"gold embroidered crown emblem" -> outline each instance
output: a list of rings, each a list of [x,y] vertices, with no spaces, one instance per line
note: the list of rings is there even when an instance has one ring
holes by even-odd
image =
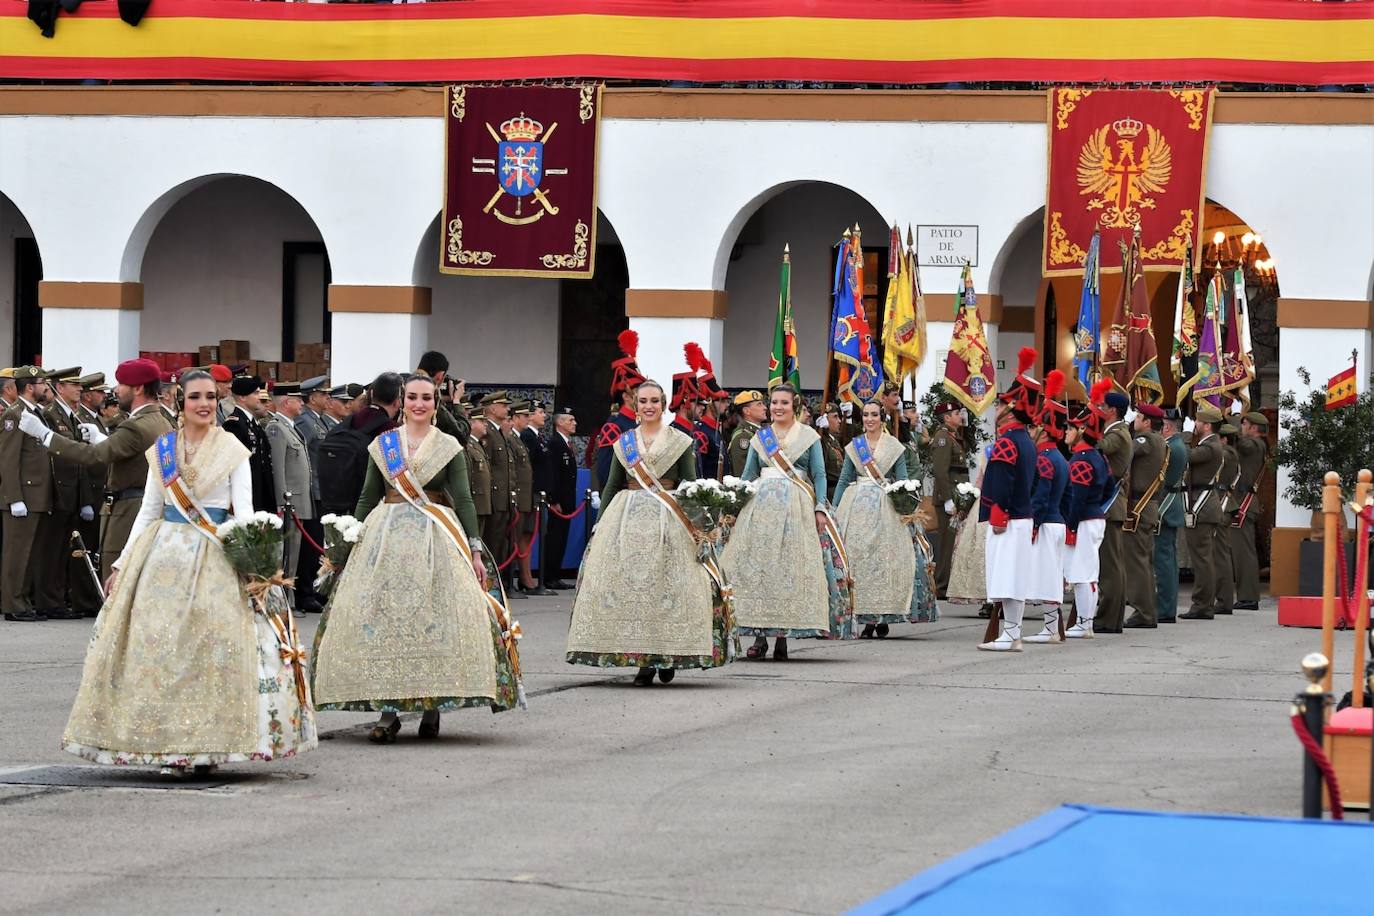
[[[1143,123],[1138,120],[1128,117],[1113,121],[1112,127],[1117,136],[1123,139],[1133,138],[1139,135],[1144,127]]]
[[[527,116],[522,112],[519,116],[508,119],[500,125],[500,133],[509,141],[534,141],[543,131],[543,125],[538,121]]]

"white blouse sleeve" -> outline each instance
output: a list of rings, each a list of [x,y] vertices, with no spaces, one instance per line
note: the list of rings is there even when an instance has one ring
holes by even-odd
[[[238,520],[247,520],[253,513],[253,498],[251,469],[249,461],[246,457],[232,472],[229,480],[230,490],[230,504],[232,516]]]
[[[163,518],[164,506],[164,496],[160,482],[150,467],[140,508],[126,541],[125,551],[112,564],[112,568],[116,570],[121,568],[128,551],[140,535],[150,524]]]

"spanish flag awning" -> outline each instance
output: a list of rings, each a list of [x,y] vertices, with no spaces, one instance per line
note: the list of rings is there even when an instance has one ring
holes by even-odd
[[[55,37],[47,40],[27,18],[25,0],[0,0],[0,79],[62,79],[389,82],[501,80],[582,77],[712,82],[762,80],[904,83],[960,81],[1225,82],[1304,84],[1374,83],[1374,1],[1331,3],[1290,0],[765,0],[473,0],[402,5],[248,2],[244,0],[157,0],[136,28],[122,22],[111,0],[86,0],[75,14],[59,16]]]

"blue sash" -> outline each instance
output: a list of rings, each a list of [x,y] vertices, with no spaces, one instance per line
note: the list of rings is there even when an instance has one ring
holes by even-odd
[[[870,446],[865,436],[861,434],[852,440],[857,455],[861,464],[866,465],[871,462],[873,458]]]
[[[637,439],[633,429],[622,434],[619,438],[619,443],[624,454],[627,465],[632,466],[638,464],[641,459],[638,448]]]
[[[156,441],[157,458],[162,482],[165,487],[179,476],[176,455],[176,438],[177,434],[175,430],[162,434]]]
[[[224,523],[229,518],[229,509],[207,507],[203,509],[204,515],[217,526]],[[164,505],[163,520],[169,522],[183,524],[191,524],[176,507],[169,505]]]
[[[388,476],[393,480],[406,470],[406,464],[401,443],[399,429],[393,429],[382,434],[378,439]]]
[[[771,458],[776,455],[779,449],[779,445],[774,432],[770,426],[763,426],[757,434],[767,456]]]

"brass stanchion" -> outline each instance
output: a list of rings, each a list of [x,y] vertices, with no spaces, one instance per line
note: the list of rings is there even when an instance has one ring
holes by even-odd
[[[1356,581],[1354,585],[1356,609],[1352,698],[1352,707],[1364,708],[1365,641],[1370,621],[1369,585],[1366,564],[1369,524],[1361,513],[1356,520],[1355,550],[1360,554],[1355,559],[1355,568],[1357,575],[1364,570],[1364,581]],[[1361,469],[1358,475],[1354,504],[1357,513],[1361,512],[1369,500],[1374,473],[1367,469]],[[1341,570],[1341,582],[1344,587],[1345,570]]]
[[[1321,684],[1330,677],[1330,666],[1327,656],[1313,652],[1302,659],[1301,667],[1310,684],[1294,700],[1294,712],[1301,715],[1304,727],[1319,748],[1324,736],[1325,712],[1329,699],[1329,694]],[[1302,817],[1321,820],[1323,815],[1322,772],[1312,753],[1303,753]]]
[[[1332,470],[1325,474],[1322,501],[1322,510],[1324,518],[1323,608],[1322,619],[1322,655],[1328,660],[1333,657],[1337,582],[1343,582],[1343,569],[1341,579],[1337,578],[1337,539],[1339,535],[1339,515],[1343,511],[1339,475]],[[1323,675],[1322,687],[1324,692],[1330,692],[1332,685],[1329,660]]]

